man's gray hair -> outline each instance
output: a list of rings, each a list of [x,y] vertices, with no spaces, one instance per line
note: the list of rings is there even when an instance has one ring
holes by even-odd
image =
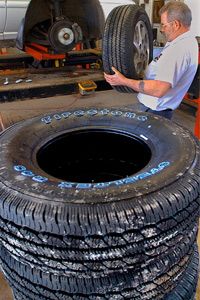
[[[187,27],[190,27],[192,19],[192,14],[190,9],[185,3],[176,1],[171,1],[167,3],[160,9],[159,14],[161,15],[166,12],[167,14],[167,21],[170,22],[174,20],[178,20],[181,24]]]

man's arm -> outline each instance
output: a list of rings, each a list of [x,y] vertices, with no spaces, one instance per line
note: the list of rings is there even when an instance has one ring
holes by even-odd
[[[155,80],[136,80],[127,78],[123,75],[117,70],[113,67],[112,66],[112,70],[113,70],[115,74],[111,75],[104,73],[104,76],[106,80],[110,85],[114,86],[121,85],[126,86],[136,91],[137,92],[143,93],[148,95],[157,97],[159,98],[165,95],[167,91],[171,88],[171,84],[167,82],[163,81]]]

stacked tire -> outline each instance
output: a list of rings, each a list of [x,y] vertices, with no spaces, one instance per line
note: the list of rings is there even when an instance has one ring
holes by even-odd
[[[34,118],[18,123],[4,131],[0,137],[1,146],[0,165],[0,216],[1,266],[13,290],[15,300],[67,299],[80,300],[128,299],[139,300],[153,299],[178,300],[194,300],[198,276],[198,252],[196,242],[198,227],[200,200],[200,152],[199,143],[188,130],[170,121],[145,113],[124,109],[91,108],[66,111]]]

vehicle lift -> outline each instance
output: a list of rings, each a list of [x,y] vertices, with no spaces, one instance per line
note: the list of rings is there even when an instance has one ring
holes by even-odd
[[[91,57],[96,53],[92,52],[86,52],[79,55],[74,53],[74,50],[78,51],[83,49],[82,39],[83,39],[82,31],[78,24],[72,22],[66,18],[62,14],[62,8],[61,3],[65,0],[51,0],[54,13],[54,23],[50,26],[48,36],[49,34],[49,46],[45,46],[41,43],[36,41],[32,42],[28,42],[28,44],[24,46],[24,51],[28,54],[32,56],[36,61],[55,61],[55,66],[58,67],[64,63],[69,64],[82,64],[86,65],[88,59],[89,63],[91,62],[95,62],[95,57]],[[52,35],[52,31],[57,37],[58,33],[58,29],[61,25],[66,27],[66,29],[71,29],[68,31],[63,31],[61,38],[56,38]],[[96,56],[96,61],[98,58]]]
[[[46,60],[57,60],[64,59],[66,58],[66,54],[53,53],[49,53],[49,52],[48,48],[42,45],[36,44],[38,43],[31,43],[25,46],[25,51],[26,53],[31,55],[34,58],[39,61]]]

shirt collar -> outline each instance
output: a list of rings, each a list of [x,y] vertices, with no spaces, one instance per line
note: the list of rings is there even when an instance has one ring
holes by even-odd
[[[185,39],[189,37],[192,37],[193,36],[190,31],[186,31],[188,32],[185,32],[174,39],[173,41],[169,42],[166,43],[165,48],[169,46],[170,45],[171,45],[175,44],[181,40]]]

